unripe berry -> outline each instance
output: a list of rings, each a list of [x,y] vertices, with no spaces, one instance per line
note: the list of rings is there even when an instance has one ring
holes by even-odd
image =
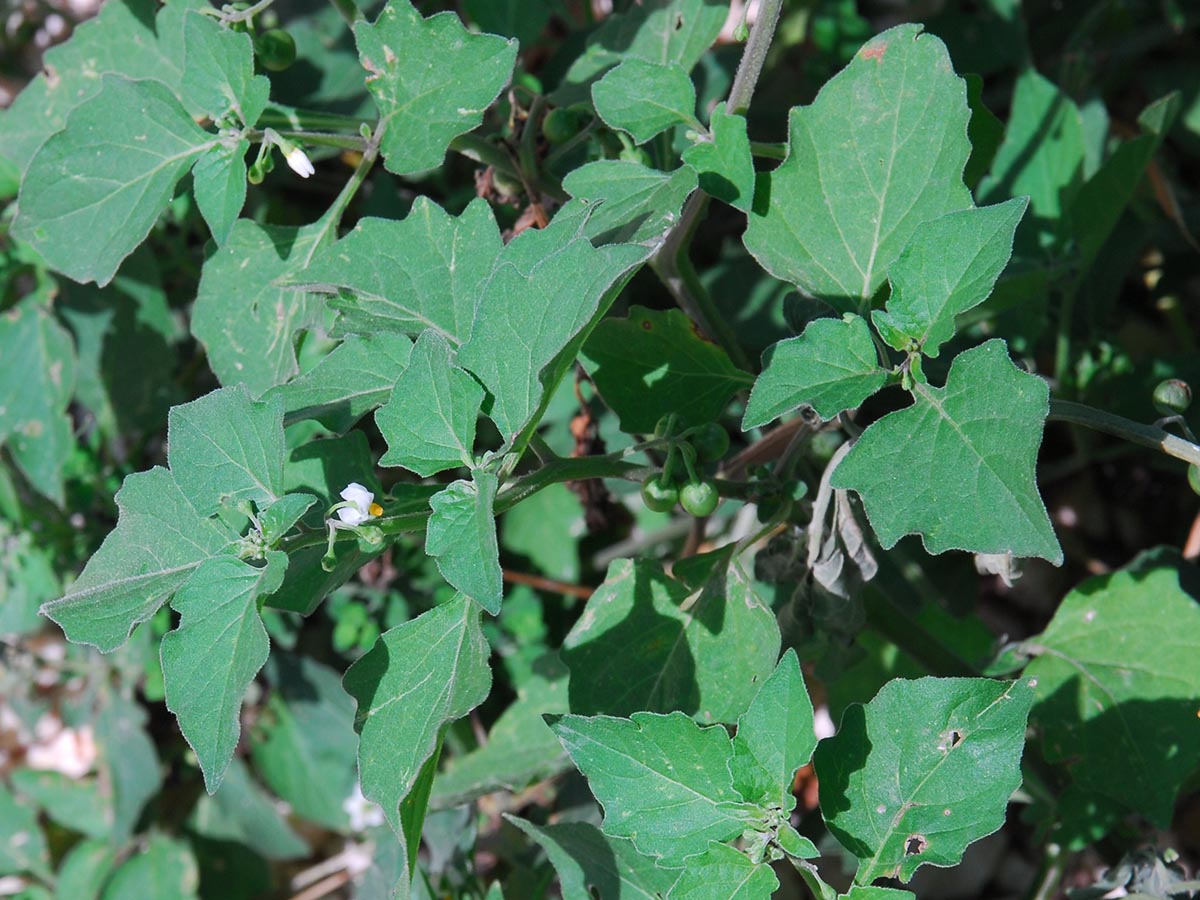
[[[1187,382],[1176,378],[1165,379],[1157,385],[1153,393],[1153,402],[1156,409],[1162,416],[1170,416],[1182,414],[1190,407],[1192,400],[1192,391]]]

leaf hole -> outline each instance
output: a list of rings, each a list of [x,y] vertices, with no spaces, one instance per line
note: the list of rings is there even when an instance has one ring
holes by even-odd
[[[684,24],[684,20],[682,14],[677,14],[675,18],[674,30],[678,31],[682,29]]]
[[[951,729],[942,733],[939,740],[938,749],[944,752],[947,752],[962,743],[963,739],[963,733],[956,729]]]
[[[915,834],[906,839],[905,846],[905,855],[917,855],[924,852],[928,846],[928,841],[923,835]]]

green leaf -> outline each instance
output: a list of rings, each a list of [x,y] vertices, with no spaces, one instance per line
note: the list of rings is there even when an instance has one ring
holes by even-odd
[[[205,560],[223,552],[237,537],[221,529],[217,524],[198,515],[167,469],[156,467],[148,471],[128,476],[115,498],[120,512],[118,522],[66,595],[43,606],[43,613],[61,626],[71,641],[93,644],[106,653],[123,644],[136,625],[150,618]]]
[[[217,139],[198,126],[169,89],[155,81],[136,81],[106,75],[99,93],[70,112],[65,129],[47,140],[32,158],[23,180],[13,234],[33,245],[51,267],[75,280],[108,284],[123,259],[141,243],[171,199],[176,185],[197,159],[217,143]]]
[[[1082,268],[1086,269],[1096,258],[1127,208],[1148,166],[1174,121],[1180,107],[1179,94],[1172,93],[1147,107],[1137,119],[1144,134],[1121,144],[1095,175],[1082,186],[1067,212],[1068,223],[1078,242]]]
[[[180,360],[175,344],[185,331],[171,311],[155,254],[145,244],[124,262],[108,289],[63,282],[54,307],[74,335],[78,358],[75,400],[95,416],[100,430],[112,442],[129,439],[136,433],[159,432],[180,391],[175,379],[163,375],[174,372]]]
[[[99,767],[112,792],[113,820],[109,838],[115,844],[122,844],[132,836],[145,804],[160,791],[163,779],[154,743],[147,733],[148,716],[144,708],[129,697],[110,690],[103,692],[104,700],[94,720],[96,739],[99,752]]]
[[[973,191],[989,170],[1004,136],[1004,125],[986,106],[982,98],[983,78],[975,74],[967,74],[963,76],[967,86],[968,99],[971,115],[968,125],[968,136],[972,147],[970,156],[964,170],[964,183]]]
[[[503,789],[518,791],[539,780],[553,776],[570,767],[560,742],[542,719],[543,715],[568,712],[567,673],[563,665],[551,656],[544,659],[530,678],[517,689],[517,699],[503,712],[489,731],[487,741],[479,748],[449,761],[435,781],[431,807],[443,809],[469,802],[484,794]]]
[[[219,143],[200,157],[193,168],[193,189],[197,205],[218,246],[226,243],[245,202],[247,190],[247,171],[245,155],[250,145],[247,139]]]
[[[781,851],[795,859],[807,859],[819,857],[822,853],[809,838],[802,836],[787,822],[780,822],[775,834],[775,841]],[[735,783],[737,779],[736,768],[738,764],[736,757],[733,765],[735,769]],[[735,744],[735,754],[737,749]]]
[[[723,349],[699,336],[691,320],[679,310],[656,311],[633,306],[627,318],[601,320],[588,338],[583,350],[584,362],[606,404],[617,413],[624,432],[650,434],[661,417],[674,412],[681,428],[716,421],[735,393],[751,384],[751,377],[734,366]]]
[[[609,16],[588,38],[586,49],[570,67],[560,86],[551,96],[556,105],[566,106],[588,100],[590,84],[609,70],[631,57],[660,65],[677,65],[688,73],[692,69],[717,38],[728,15],[728,4],[722,0],[647,0],[627,7],[624,12]]]
[[[1039,556],[1059,565],[1063,556],[1035,483],[1036,456],[1048,407],[1048,389],[1044,380],[1016,369],[1002,340],[992,340],[955,358],[943,389],[915,383],[913,404],[872,423],[831,477],[833,487],[858,491],[881,544],[890,549],[904,534],[919,533],[930,554],[958,548],[978,553],[1011,553],[1015,556]]]
[[[964,83],[955,75],[945,47],[937,37],[921,34],[921,25],[897,25],[869,41],[844,70],[827,82],[812,105],[791,110],[788,159],[776,170],[761,177],[755,205],[744,238],[745,246],[771,274],[821,298],[841,312],[860,310],[884,283],[890,268],[920,223],[972,205],[961,177],[971,148],[966,135],[969,114]]]
[[[74,392],[76,377],[75,348],[70,336],[57,322],[36,294],[0,315],[0,356],[5,362],[0,368],[0,446],[7,446],[15,462],[35,489],[61,506],[64,501],[62,468],[74,446],[71,420],[66,411]]]
[[[501,540],[507,551],[527,557],[545,576],[570,583],[577,581],[580,575],[579,541],[585,531],[584,512],[579,499],[564,483],[550,485],[524,500],[505,514],[502,527]]]
[[[407,367],[396,380],[389,402],[374,414],[377,425],[389,448],[379,461],[380,466],[401,466],[425,478],[448,469],[473,465],[476,423],[484,396],[484,390],[469,373],[453,364],[451,347],[438,331],[429,329],[418,338]]]
[[[303,270],[333,229],[326,218],[303,228],[265,226],[243,218],[235,222],[227,240],[204,264],[191,321],[191,333],[205,346],[209,365],[223,385],[244,384],[251,394],[257,397],[273,386],[284,383],[299,371],[293,342],[297,332],[317,322],[323,306],[318,297],[282,284],[288,277]]]
[[[478,300],[503,248],[500,232],[487,201],[474,199],[458,217],[451,217],[426,197],[419,197],[403,221],[364,217],[341,240],[317,253],[308,268],[293,279],[315,290],[344,292],[329,303],[341,312],[338,332],[371,335],[385,330],[400,331],[414,337],[428,328],[437,330],[451,343],[457,346],[469,338]]]
[[[955,317],[985,301],[1012,255],[1013,236],[1029,202],[1023,197],[997,205],[954,212],[920,225],[889,272],[891,290],[885,312],[873,311],[872,318],[881,335],[895,350],[907,350],[911,341],[927,356],[938,357],[939,347],[955,334]]]
[[[522,47],[527,47],[537,41],[556,8],[551,0],[465,0],[463,6],[473,23],[483,32],[516,38]]]
[[[705,852],[710,841],[725,841],[739,835],[753,815],[734,787],[729,765],[734,752],[727,732],[720,726],[702,727],[682,713],[658,714],[638,711],[630,719],[568,715],[548,720],[605,811],[603,830],[609,836],[630,838],[639,852],[661,859],[663,865],[680,865],[687,858]]]
[[[911,892],[893,888],[855,885],[848,892],[839,896],[838,900],[916,900],[916,895]]]
[[[700,188],[710,195],[748,213],[751,209],[756,178],[745,116],[726,113],[726,105],[723,101],[713,109],[710,118],[710,134],[700,136],[697,142],[682,152],[683,161],[698,173]]]
[[[651,859],[638,853],[631,841],[607,836],[594,826],[583,822],[570,822],[540,826],[511,815],[505,815],[506,819],[542,847],[559,877],[563,900],[647,900],[664,896],[678,876],[679,870],[660,867]]]
[[[184,61],[181,88],[190,105],[206,112],[213,121],[219,121],[232,110],[236,113],[242,125],[247,127],[255,125],[266,106],[271,84],[265,76],[254,74],[254,50],[250,35],[245,32],[237,32],[219,23],[215,17],[197,12],[190,12],[184,16]]]
[[[1073,203],[1084,180],[1085,153],[1083,121],[1077,105],[1052,83],[1032,69],[1027,69],[1017,77],[1004,140],[997,151],[989,175],[980,182],[977,193],[982,202],[1029,195],[1032,214],[1031,228],[1036,229],[1042,247],[1053,244],[1061,230],[1059,219]]]
[[[21,801],[10,792],[4,782],[0,781],[0,875],[27,872],[48,874],[48,852],[44,836],[38,824],[36,808],[29,803]]]
[[[56,887],[59,896],[70,897],[74,900],[96,900],[109,876],[116,865],[116,851],[108,840],[91,839],[80,841],[67,852],[58,870]]]
[[[269,787],[301,817],[339,831],[347,825],[347,815],[342,804],[354,793],[356,780],[355,765],[358,742],[354,729],[354,702],[342,688],[339,673],[309,658],[288,655],[276,649],[264,669],[272,689],[250,740],[255,768]]]
[[[466,597],[460,596],[384,633],[372,649],[349,668],[343,680],[344,688],[358,703],[355,725],[360,734],[359,767],[363,795],[382,806],[394,831],[400,832],[400,803],[408,794],[420,770],[437,746],[439,732],[445,725],[465,715],[486,698],[491,688],[490,650],[480,628],[480,612]]]
[[[628,243],[657,246],[678,219],[684,202],[697,186],[697,178],[690,169],[683,167],[667,173],[626,160],[598,160],[573,169],[563,180],[563,189],[588,205],[575,210],[585,218],[584,233],[597,244]],[[559,211],[558,217],[565,219],[573,212],[570,206]]]
[[[269,639],[258,613],[257,598],[279,588],[287,563],[286,553],[268,552],[265,566],[258,569],[233,556],[215,557],[200,566],[171,602],[180,615],[180,625],[162,638],[161,655],[167,705],[179,721],[180,729],[199,760],[209,794],[218,789],[240,736],[240,714],[243,695],[269,656]]]
[[[769,864],[752,862],[746,854],[724,844],[712,843],[704,853],[689,859],[678,880],[667,895],[669,900],[767,900],[780,885]]]
[[[151,834],[143,848],[118,868],[102,895],[103,900],[122,900],[133,897],[153,897],[157,900],[193,900],[198,896],[199,874],[196,862],[187,845],[160,834]]]
[[[739,718],[733,744],[735,754],[732,767],[735,784],[742,795],[764,804],[768,803],[788,812],[795,804],[792,788],[795,772],[809,761],[817,743],[813,725],[813,710],[795,651],[789,649],[770,676],[764,682],[748,708]],[[752,784],[759,770],[767,775],[766,792],[762,797],[751,793],[742,784]],[[742,774],[748,771],[754,774],[748,778]]]
[[[906,883],[923,863],[950,867],[960,862],[966,846],[1002,827],[1009,797],[1021,784],[1020,762],[1033,690],[1031,680],[1004,682],[978,678],[925,678],[914,680],[895,679],[884,686],[869,704],[848,706],[836,735],[820,743],[814,757],[825,821],[839,842],[860,859],[854,882],[865,885],[879,877],[895,877]]]
[[[96,779],[72,777],[58,771],[41,771],[30,769],[18,769],[11,772],[10,779],[15,790],[41,807],[49,818],[64,828],[95,838],[106,838],[111,834],[113,822],[111,801]]]
[[[675,64],[663,65],[631,57],[609,71],[591,87],[591,95],[597,112],[608,127],[628,132],[637,144],[645,143],[664,130],[680,124],[690,125],[699,131],[702,127],[695,118],[696,92],[687,70]]]
[[[189,403],[174,407],[168,418],[168,459],[174,479],[199,514],[209,516],[248,499],[262,509],[283,495],[282,480],[284,441],[281,405],[277,402],[252,401],[244,386],[219,389]]]
[[[259,516],[262,534],[268,545],[274,545],[292,528],[317,501],[317,497],[308,494],[297,493],[285,495],[262,511]]]
[[[1037,684],[1033,720],[1044,736],[1042,745],[1048,761],[1069,764],[1072,784],[1092,798],[1114,799],[1164,828],[1170,825],[1177,793],[1194,773],[1200,753],[1200,735],[1196,727],[1196,697],[1200,695],[1200,674],[1193,649],[1200,638],[1200,606],[1188,566],[1157,564],[1152,560],[1128,570],[1088,580],[1066,596],[1044,632],[1024,645],[1035,657],[1023,674]]]
[[[478,377],[493,397],[488,413],[506,441],[514,440],[532,419],[542,403],[545,387],[557,381],[554,363],[571,346],[607,308],[613,298],[609,289],[645,257],[641,247],[625,245],[594,246],[575,220],[555,221],[548,228],[526,230],[505,247],[483,292],[470,340],[460,349],[457,363]]]
[[[47,50],[43,58],[44,72],[33,79],[0,116],[0,128],[4,135],[0,151],[22,172],[48,138],[63,129],[70,111],[99,93],[105,73],[119,73],[131,79],[154,79],[178,93],[183,53],[183,25],[187,10],[200,5],[200,0],[176,0],[161,6],[154,0],[113,0],[102,5],[96,16],[77,25],[68,41]]]
[[[799,337],[779,341],[764,354],[764,368],[754,385],[742,424],[743,431],[766,424],[803,404],[810,406],[825,420],[833,419],[844,410],[855,408],[885,384],[889,374],[880,365],[877,351],[866,321],[858,315],[847,313],[842,320],[823,318],[810,322]]]
[[[262,396],[265,401],[277,396],[282,399],[286,424],[313,418],[335,433],[345,433],[366,413],[386,403],[400,374],[408,364],[413,342],[401,333],[381,332],[362,336],[351,335],[308,371],[285,384],[273,388]]]
[[[563,643],[562,658],[571,671],[571,709],[577,712],[626,715],[639,710],[666,712],[680,710],[703,722],[734,722],[750,703],[754,686],[769,677],[778,658],[780,636],[773,613],[754,592],[751,581],[736,563],[730,566],[722,553],[699,561],[712,569],[687,585],[666,576],[659,562],[621,559],[611,563],[604,584],[591,595],[584,612]]]
[[[309,846],[290,826],[273,798],[254,781],[247,766],[240,757],[234,756],[225,772],[221,788],[212,796],[201,796],[187,824],[190,829],[209,839],[244,843],[269,859],[294,859],[309,856]]]
[[[59,577],[60,562],[53,546],[47,546],[40,536],[29,530],[18,530],[16,523],[0,522],[0,596],[5,597],[0,607],[0,635],[33,635],[42,630],[46,624],[38,612],[42,604],[61,595],[62,587]],[[576,550],[576,541],[569,541],[572,551]]]
[[[493,505],[498,485],[496,474],[475,469],[471,479],[455,481],[430,499],[432,512],[427,525],[426,552],[435,559],[439,571],[448,583],[472,599],[493,615],[498,615],[502,603],[503,589]]]
[[[454,13],[440,13],[425,20],[407,0],[389,2],[374,23],[358,22],[354,29],[361,62],[368,73],[366,83],[379,109],[383,131],[381,145],[386,169],[398,175],[407,175],[441,166],[449,142],[479,125],[486,110],[509,81],[517,53],[517,42],[492,35],[470,34]]]

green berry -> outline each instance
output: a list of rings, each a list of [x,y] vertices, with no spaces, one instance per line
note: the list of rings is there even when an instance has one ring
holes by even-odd
[[[646,507],[656,512],[666,512],[671,510],[680,499],[680,492],[675,486],[664,481],[661,476],[652,476],[644,481],[641,488],[641,496]]]
[[[296,46],[293,38],[289,33],[281,29],[271,29],[256,37],[254,42],[257,56],[259,61],[264,68],[273,71],[282,71],[288,69],[296,60]]]
[[[679,490],[679,501],[685,511],[695,517],[705,517],[711,515],[716,509],[720,501],[720,496],[715,485],[710,480],[688,482]]]
[[[1192,400],[1192,391],[1187,382],[1174,378],[1161,381],[1153,391],[1153,402],[1156,409],[1162,416],[1170,416],[1182,414],[1190,407]]]
[[[1194,464],[1190,464],[1187,473],[1189,485],[1196,494],[1200,495],[1200,465]]]
[[[699,460],[703,462],[714,462],[723,458],[730,448],[730,439],[726,430],[715,422],[706,424],[696,431],[689,437],[689,441],[695,449]]]
[[[544,118],[542,122],[542,134],[551,145],[560,145],[571,139],[580,131],[584,124],[582,116],[578,112],[563,108],[554,108]]]

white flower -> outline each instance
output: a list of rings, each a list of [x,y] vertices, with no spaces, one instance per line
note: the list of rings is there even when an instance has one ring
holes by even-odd
[[[381,514],[383,510],[379,505],[374,503],[374,494],[360,484],[351,482],[340,492],[340,496],[349,504],[336,510],[337,517],[344,523],[350,526],[356,526]]]
[[[385,816],[381,807],[365,798],[361,791],[361,785],[356,782],[353,792],[344,800],[342,807],[349,817],[351,829],[356,832],[361,832],[369,828],[382,825],[385,821]]]
[[[285,150],[285,159],[289,167],[295,172],[303,178],[308,178],[316,171],[311,161],[304,151],[297,146],[293,145]]]

